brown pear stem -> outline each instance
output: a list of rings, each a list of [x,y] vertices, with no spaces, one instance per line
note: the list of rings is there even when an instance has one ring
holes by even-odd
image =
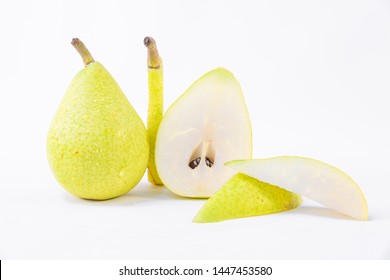
[[[151,37],[145,37],[144,40],[144,44],[147,48],[148,52],[148,67],[153,69],[157,69],[160,68],[161,60],[161,59],[158,52],[157,46],[155,40]]]
[[[75,48],[81,56],[83,60],[85,66],[86,66],[90,63],[95,61],[94,60],[91,54],[80,39],[76,38],[73,38],[71,43]]]

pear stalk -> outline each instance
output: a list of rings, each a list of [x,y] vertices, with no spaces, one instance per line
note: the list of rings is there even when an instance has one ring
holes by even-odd
[[[148,178],[149,182],[155,185],[164,185],[158,174],[155,161],[155,150],[157,134],[163,115],[163,67],[162,60],[159,54],[155,40],[151,37],[145,37],[144,44],[147,48],[148,83],[149,99],[148,109],[147,126],[150,152],[148,166]]]
[[[89,51],[80,39],[76,38],[73,38],[71,43],[73,46],[78,52],[83,60],[85,66],[86,66],[90,63],[95,61],[94,60],[90,52]]]

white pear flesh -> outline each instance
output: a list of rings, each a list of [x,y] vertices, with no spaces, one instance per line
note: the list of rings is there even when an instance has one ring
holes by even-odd
[[[155,157],[158,174],[166,187],[178,195],[188,197],[208,198],[212,195],[237,172],[227,167],[223,163],[236,159],[251,158],[252,150],[252,136],[250,119],[240,85],[232,73],[223,68],[218,68],[205,74],[199,79],[183,94],[172,104],[165,114],[159,128],[156,143],[156,153]]]
[[[289,191],[294,192],[321,204],[342,214],[349,216],[358,220],[368,220],[368,206],[364,195],[355,181],[347,174],[335,167],[320,161],[304,157],[290,156],[277,157],[261,159],[239,160],[228,162],[226,165],[237,171],[245,174],[270,184],[276,185]]]

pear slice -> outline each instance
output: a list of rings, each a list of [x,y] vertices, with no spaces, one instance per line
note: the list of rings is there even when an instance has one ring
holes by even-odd
[[[290,210],[298,207],[301,203],[301,196],[278,187],[258,180],[242,173],[238,173],[231,178],[227,183],[212,196],[207,201],[196,215],[193,221],[198,223],[215,222],[231,219],[254,216],[269,214]]]
[[[207,73],[199,79],[183,94],[172,104],[165,114],[159,128],[157,135],[155,157],[158,173],[165,186],[173,192],[180,196],[205,198],[215,193],[236,172],[223,164],[227,161],[243,158],[251,158],[252,148],[252,142],[251,123],[240,85],[231,72],[222,68],[218,68]]]
[[[158,175],[155,162],[155,145],[158,128],[163,117],[163,93],[164,89],[163,82],[163,65],[162,60],[159,54],[155,40],[151,37],[144,37],[144,44],[147,48],[148,56],[147,62],[148,68],[148,78],[149,100],[148,106],[147,129],[149,144],[148,178],[149,182],[155,185],[162,185],[162,182]]]
[[[364,195],[352,178],[342,171],[332,166],[317,160],[303,157],[291,156],[276,157],[263,159],[243,160],[238,160],[226,163],[226,165],[237,171],[248,175],[268,183],[277,185],[288,190],[299,194],[338,212],[359,220],[368,220],[368,206]]]

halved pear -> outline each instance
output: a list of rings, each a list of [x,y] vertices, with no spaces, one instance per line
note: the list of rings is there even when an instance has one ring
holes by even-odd
[[[196,215],[193,221],[198,223],[215,222],[231,219],[262,215],[280,212],[290,210],[298,207],[301,203],[301,196],[278,187],[258,180],[242,173],[238,173],[232,177],[229,181],[212,196],[207,201]]]
[[[290,156],[276,157],[263,159],[243,160],[238,160],[226,163],[226,165],[237,171],[271,184],[273,184],[306,197],[340,213],[359,220],[368,220],[368,206],[364,195],[359,187],[352,178],[342,171],[333,166],[320,161],[304,157]]]
[[[159,128],[156,143],[156,153],[155,157],[158,174],[166,187],[178,195],[188,197],[208,197],[215,193],[218,189],[236,173],[233,169],[226,167],[224,163],[235,159],[246,158],[251,158],[252,150],[252,140],[251,123],[240,85],[231,72],[222,68],[218,68],[207,73],[199,79],[183,94],[172,104],[165,114]]]

